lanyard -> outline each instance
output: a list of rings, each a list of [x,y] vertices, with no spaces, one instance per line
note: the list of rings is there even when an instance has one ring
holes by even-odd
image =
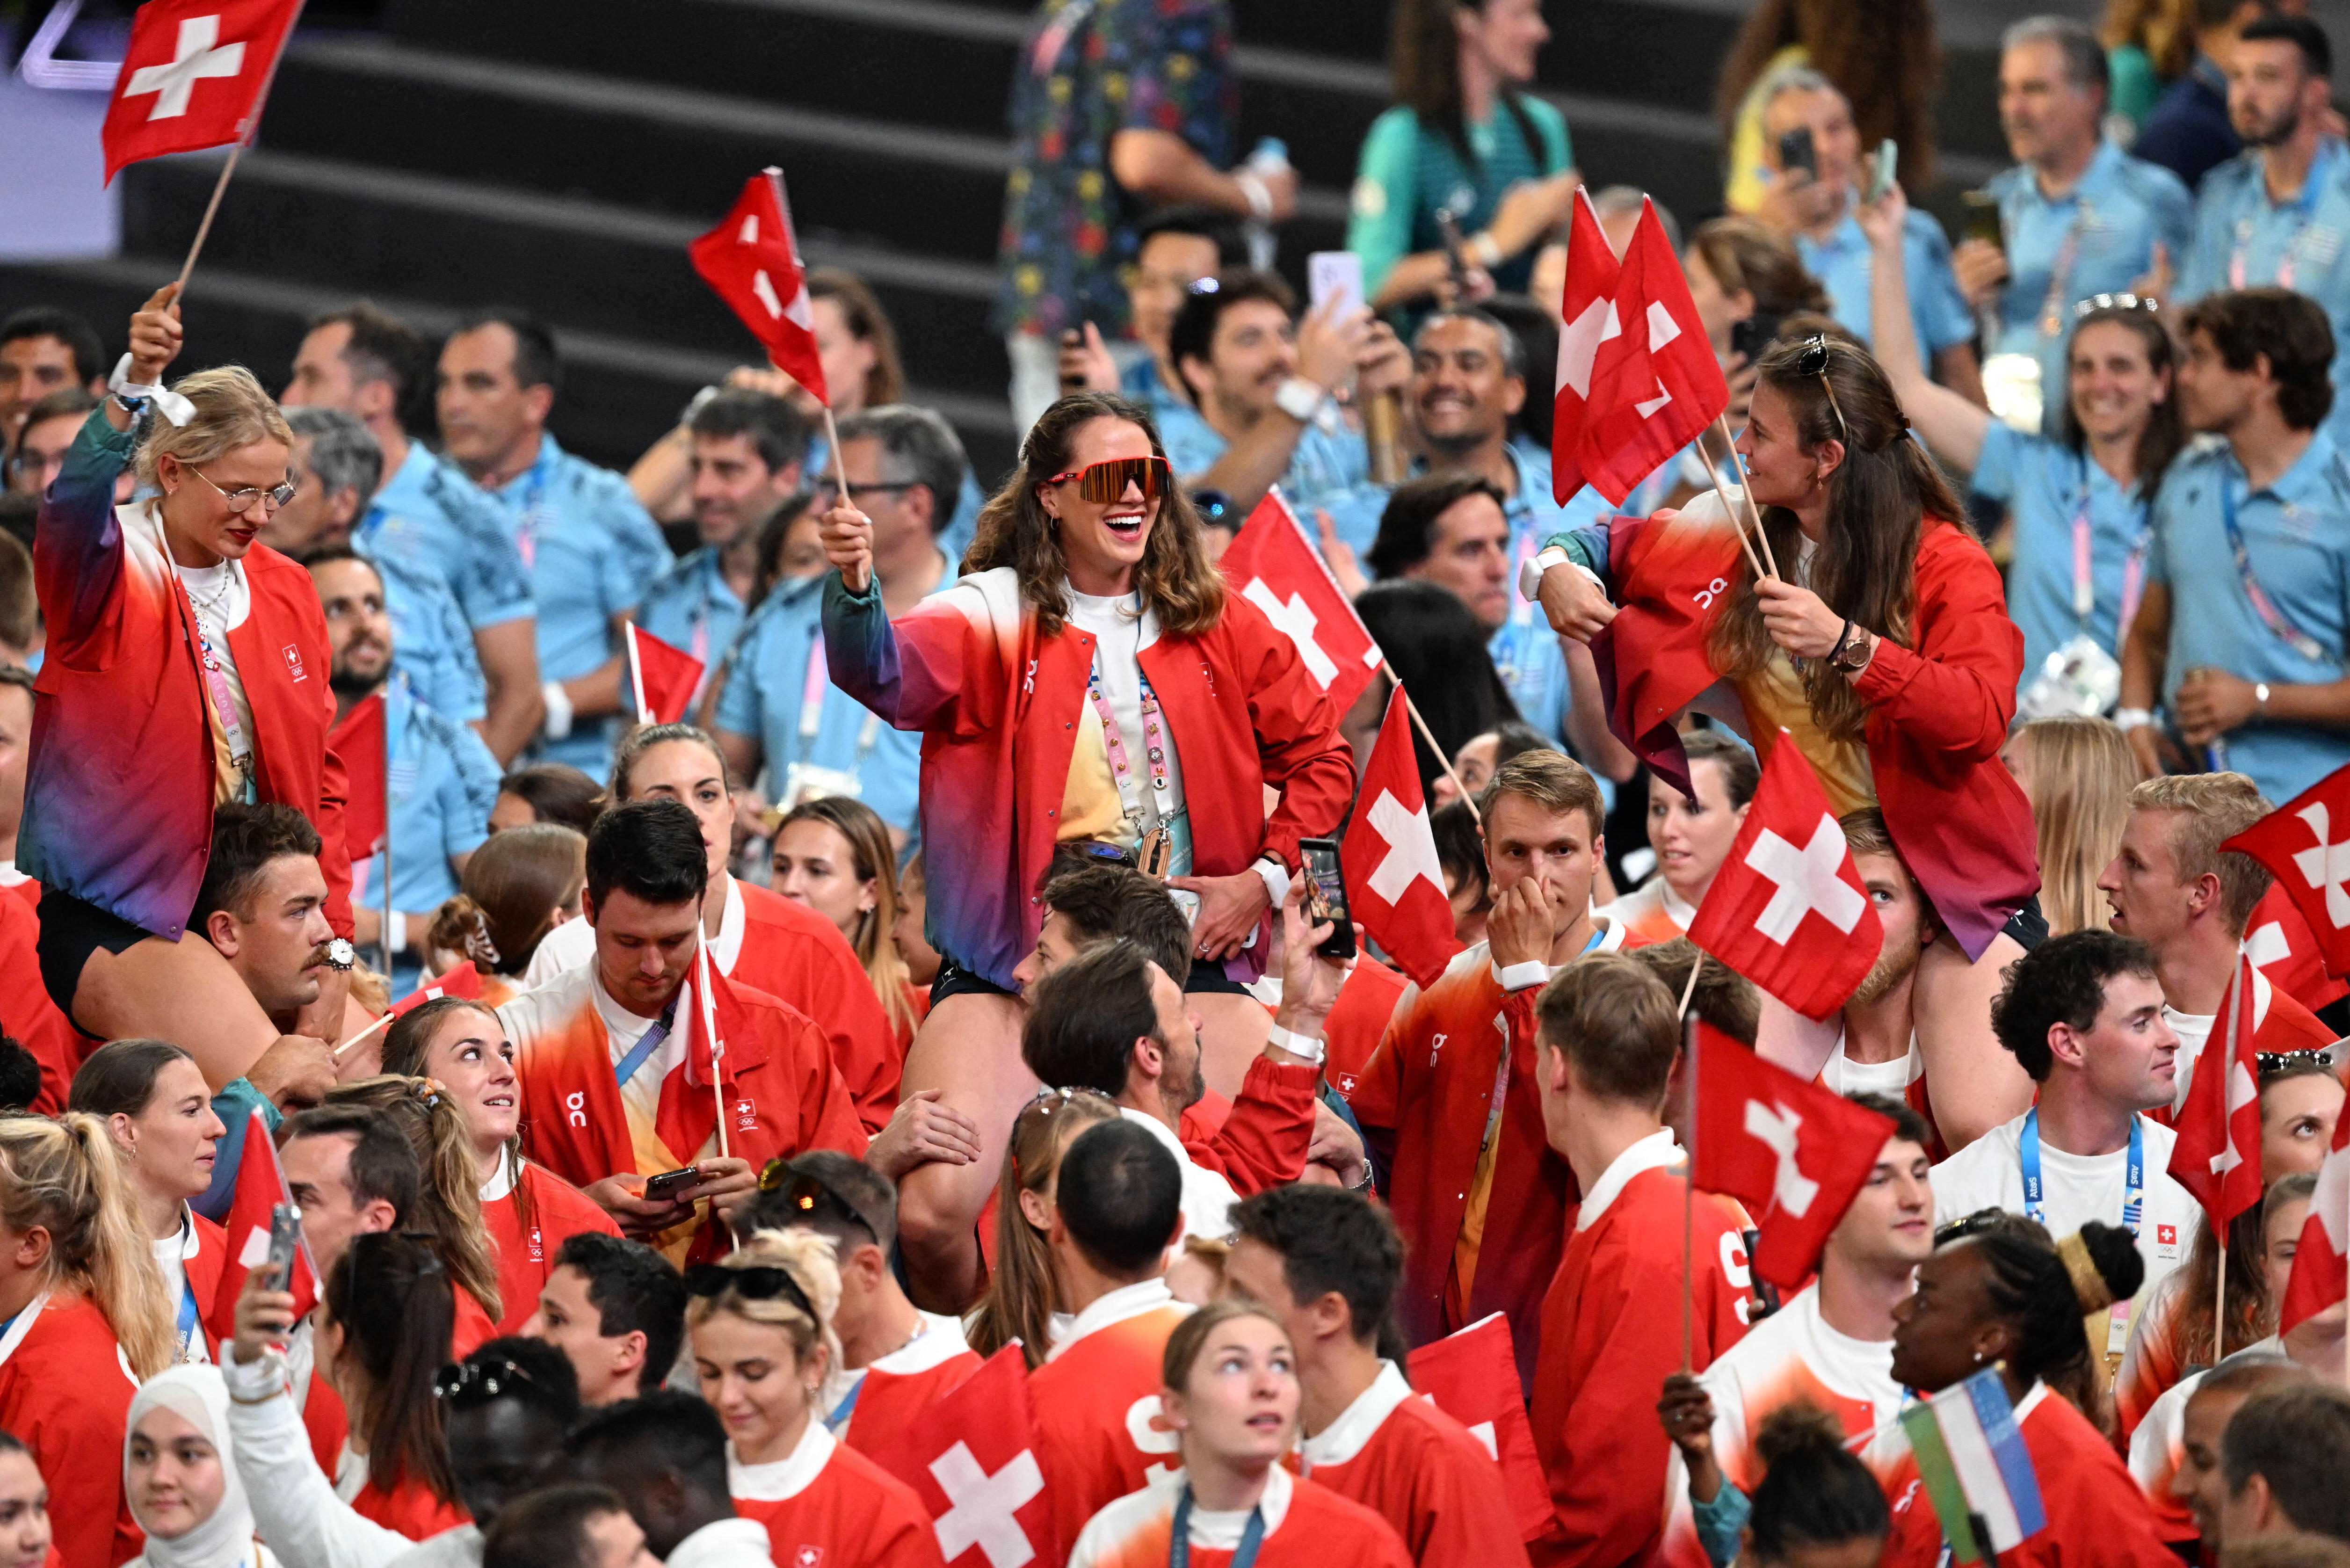
[[[1139,663],[1140,628],[1138,621],[1137,676],[1139,686],[1141,718],[1152,803],[1161,822],[1171,819],[1177,813],[1167,761],[1170,751],[1159,704],[1149,679]],[[1096,659],[1088,673],[1088,695],[1103,727],[1105,749],[1122,798],[1133,781],[1133,773],[1121,728],[1105,695],[1101,673],[1106,649],[1097,639]]]
[[[862,1390],[870,1376],[869,1368],[856,1383],[834,1408],[823,1417],[823,1425],[828,1432],[837,1437],[851,1418]]]
[[[196,625],[199,652],[210,700],[222,726],[233,765],[242,774],[249,775],[254,768],[251,748],[235,708],[234,699],[222,670],[221,659],[201,618],[194,615],[192,601],[190,609]]]
[[[2027,1116],[2019,1139],[2026,1217],[2037,1223],[2046,1224],[2044,1189],[2041,1172],[2041,1145],[2038,1128],[2038,1113],[2036,1106]],[[2143,1210],[2144,1175],[2143,1119],[2132,1115],[2126,1166],[2126,1189],[2121,1222],[2135,1240],[2139,1233]]]
[[[808,763],[820,730],[823,709],[828,695],[828,665],[820,627],[813,632],[796,729],[801,763]],[[879,715],[868,710],[860,726],[851,774],[859,773],[877,742],[881,722]]]
[[[2091,211],[2085,199],[2077,201],[2078,213],[2067,231],[2054,261],[2041,314],[2040,331],[2043,337],[2054,338],[2063,336],[2064,307],[2069,301],[2070,283],[2083,230],[2092,220]]]
[[[177,1344],[179,1357],[183,1363],[202,1359],[191,1354],[191,1346],[196,1343],[197,1303],[192,1281],[184,1276],[177,1316]]]
[[[667,1037],[672,1028],[679,999],[683,994],[681,986],[680,992],[674,995],[660,1018],[651,1024],[615,1067],[619,1085],[625,1086]]]
[[[516,543],[526,569],[535,570],[536,541],[542,519],[545,493],[548,480],[548,466],[543,455],[515,483],[514,490],[518,504],[515,508]]]
[[[2284,245],[2273,281],[2276,286],[2289,290],[2294,288],[2296,251],[2314,217],[2314,208],[2321,191],[2321,176],[2332,150],[2329,144],[2322,146],[2313,160],[2299,196],[2282,207],[2296,215],[2293,228]],[[2253,220],[2249,214],[2239,218],[2235,225],[2235,243],[2229,267],[2230,287],[2237,291],[2247,287],[2247,260],[2253,232]]]
[[[2328,662],[2323,645],[2287,621],[2255,576],[2245,540],[2239,525],[2231,481],[2222,474],[2220,483],[2222,517],[2228,541],[2246,594],[2255,611],[2268,628],[2303,659],[2316,664]]]
[[[1192,1494],[1188,1480],[1180,1488],[1171,1523],[1169,1568],[1188,1568],[1190,1549],[1188,1532],[1192,1507]],[[1261,1549],[1265,1532],[1262,1506],[1253,1508],[1239,1545],[1230,1561],[1230,1568],[1253,1568]]]
[[[2085,630],[2095,606],[2093,576],[2093,534],[2089,515],[2091,504],[2088,458],[2082,456],[2079,498],[2072,524],[2074,566],[2074,609]],[[2125,561],[2116,640],[2126,639],[2142,595],[2146,562],[2151,541],[2151,497],[2141,502],[2138,534]]]

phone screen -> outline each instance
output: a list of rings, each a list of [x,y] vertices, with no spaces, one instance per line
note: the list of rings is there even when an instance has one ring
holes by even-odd
[[[1339,959],[1355,955],[1356,950],[1350,910],[1336,843],[1328,839],[1301,839],[1300,846],[1302,867],[1305,881],[1304,915],[1308,927],[1327,922],[1334,927],[1329,937],[1315,949],[1322,955]]]
[[[1310,306],[1318,312],[1331,299],[1339,299],[1338,315],[1350,316],[1364,306],[1361,257],[1350,251],[1311,253],[1307,258]]]
[[[1872,203],[1884,198],[1892,189],[1898,174],[1898,146],[1891,138],[1881,141],[1877,153],[1870,181],[1864,200]]]
[[[1960,199],[1964,208],[1963,234],[1966,238],[1981,240],[2004,249],[2004,233],[1998,196],[1987,190],[1961,192]]]
[[[1780,161],[1783,171],[1791,173],[1798,170],[1814,176],[1817,175],[1817,162],[1814,140],[1811,130],[1806,126],[1785,131],[1779,140]]]

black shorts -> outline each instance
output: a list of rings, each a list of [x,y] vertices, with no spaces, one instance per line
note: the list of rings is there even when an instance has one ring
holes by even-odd
[[[56,1006],[70,1022],[80,977],[89,957],[100,949],[116,955],[154,934],[83,900],[52,888],[44,889],[39,905],[38,961],[44,985]]]
[[[947,997],[961,994],[1014,996],[1017,993],[997,985],[962,965],[951,955],[941,954],[941,966],[930,990],[930,1005],[934,1008]],[[1229,977],[1221,962],[1195,961],[1183,989],[1187,994],[1247,994],[1244,986]]]

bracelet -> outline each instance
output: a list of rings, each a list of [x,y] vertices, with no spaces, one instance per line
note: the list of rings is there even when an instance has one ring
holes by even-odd
[[[2259,716],[2263,718],[2267,716],[2272,690],[2267,681],[2254,682],[2254,691],[2256,699],[2256,711]]]
[[[1231,177],[1241,191],[1250,208],[1252,218],[1258,222],[1270,222],[1274,213],[1274,202],[1269,190],[1261,177],[1252,170],[1244,168],[1232,171]]]
[[[1321,1038],[1301,1035],[1275,1023],[1269,1028],[1268,1044],[1299,1057],[1318,1067],[1326,1060],[1326,1042]]]
[[[1840,634],[1825,660],[1832,665],[1842,656],[1852,636],[1854,622],[1847,617],[1844,621]]]
[[[2152,711],[2145,708],[2120,708],[2114,712],[2112,721],[2116,727],[2126,733],[2136,729],[2155,727],[2156,720]]]

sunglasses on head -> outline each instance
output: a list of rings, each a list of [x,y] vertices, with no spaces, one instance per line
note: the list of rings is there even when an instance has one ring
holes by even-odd
[[[1121,499],[1129,486],[1138,487],[1144,500],[1156,498],[1166,493],[1172,480],[1167,459],[1155,456],[1108,460],[1052,476],[1044,483],[1055,485],[1073,479],[1077,481],[1079,496],[1091,503],[1108,504]]]
[[[2333,1055],[2332,1047],[2313,1047],[2283,1052],[2256,1052],[2256,1071],[2263,1075],[2306,1064],[2325,1068],[2332,1067]]]
[[[537,1389],[539,1386],[525,1368],[504,1356],[448,1364],[439,1371],[432,1386],[434,1397],[456,1403],[473,1404],[493,1399],[516,1384]]]
[[[1825,336],[1815,335],[1805,341],[1798,349],[1793,368],[1799,376],[1818,378],[1825,393],[1839,427],[1841,437],[1848,445],[1850,441],[1848,426],[1842,413],[1827,373],[1832,362],[1832,348]]]
[[[784,1212],[780,1223],[788,1224],[813,1214],[827,1202],[867,1231],[878,1241],[880,1236],[872,1220],[845,1196],[812,1171],[795,1168],[780,1157],[769,1161],[759,1177],[758,1191],[779,1200]],[[775,1224],[773,1205],[760,1205],[759,1223]]]
[[[2156,298],[2140,296],[2133,293],[2125,292],[2116,294],[2097,294],[2077,302],[2073,308],[2077,319],[2106,310],[2141,310],[2152,312],[2159,310],[2159,302]]]
[[[786,1270],[770,1264],[736,1268],[707,1262],[687,1270],[682,1281],[690,1296],[714,1298],[732,1292],[743,1300],[764,1301],[781,1297],[816,1321],[818,1317],[804,1291]]]

